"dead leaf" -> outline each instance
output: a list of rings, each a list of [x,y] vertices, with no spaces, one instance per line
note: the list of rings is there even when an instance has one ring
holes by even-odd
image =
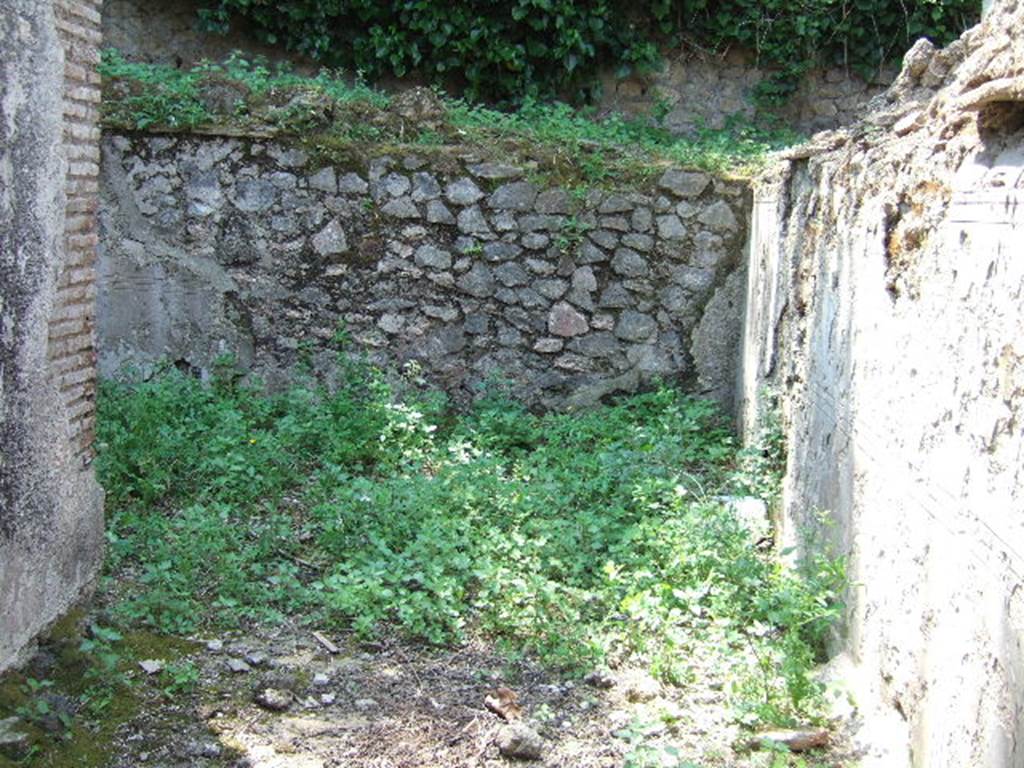
[[[775,730],[762,732],[755,735],[748,743],[749,748],[754,749],[764,748],[770,744],[782,744],[792,752],[800,752],[827,746],[829,742],[829,732],[822,729],[795,729],[793,730]]]
[[[518,695],[509,688],[502,686],[487,694],[484,700],[486,708],[507,721],[521,719],[523,712],[522,708],[518,703]]]

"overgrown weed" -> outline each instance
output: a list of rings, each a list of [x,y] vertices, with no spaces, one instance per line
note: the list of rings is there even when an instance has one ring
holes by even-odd
[[[355,78],[327,70],[311,78],[235,55],[220,64],[206,62],[185,71],[162,65],[129,62],[114,48],[104,51],[101,69],[104,79],[103,115],[106,125],[117,129],[182,130],[221,127],[303,137],[312,143],[333,147],[373,143],[407,144],[419,148],[461,144],[492,150],[504,158],[540,159],[547,172],[578,179],[581,184],[604,185],[642,179],[666,164],[746,176],[758,168],[769,151],[797,142],[800,137],[766,114],[755,121],[736,116],[722,129],[705,128],[688,137],[675,136],[663,129],[655,115],[630,120],[616,114],[601,116],[560,103],[527,99],[512,112],[438,94],[440,114],[435,122],[418,126],[389,112],[390,97]]]
[[[535,415],[498,393],[481,398],[469,413],[454,414],[440,398],[411,384],[400,391],[366,363],[347,363],[343,385],[333,392],[309,383],[273,395],[227,374],[207,384],[170,369],[139,383],[103,383],[99,405],[100,477],[108,492],[110,555],[105,587],[114,602],[112,613],[122,624],[180,633],[302,616],[302,621],[348,629],[365,637],[395,631],[436,644],[451,644],[476,634],[569,671],[642,659],[667,682],[685,683],[695,673],[687,658],[696,649],[713,647],[736,671],[735,700],[748,723],[790,723],[820,715],[821,689],[813,675],[828,630],[839,614],[844,575],[838,561],[822,558],[805,573],[786,568],[765,553],[720,497],[743,490],[741,453],[712,404],[663,388],[587,412]]]

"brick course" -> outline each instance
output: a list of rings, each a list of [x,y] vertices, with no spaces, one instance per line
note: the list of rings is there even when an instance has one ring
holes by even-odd
[[[97,69],[101,39],[100,0],[56,0],[54,8],[65,58],[64,75],[64,128],[63,144],[66,160],[66,214],[63,262],[57,297],[50,320],[49,343],[50,374],[60,390],[68,420],[69,438],[85,464],[93,457],[96,376],[95,367],[95,267],[98,238],[96,219],[98,203],[98,159],[100,79]]]

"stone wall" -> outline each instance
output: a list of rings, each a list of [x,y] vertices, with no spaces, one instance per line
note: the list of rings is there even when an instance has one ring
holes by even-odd
[[[702,126],[721,129],[732,116],[752,118],[756,112],[753,97],[756,87],[766,76],[766,71],[757,65],[756,58],[751,52],[733,49],[721,55],[689,50],[666,51],[663,64],[655,73],[621,79],[609,71],[602,76],[602,109],[637,116],[649,115],[659,103],[668,107],[663,125],[673,133],[688,134]],[[777,112],[790,126],[805,133],[834,128],[854,122],[862,115],[865,104],[889,85],[897,73],[889,70],[882,70],[870,81],[840,67],[812,69],[802,80],[797,90]]]
[[[178,67],[192,66],[202,60],[221,61],[237,50],[245,51],[247,55],[261,55],[272,61],[289,60],[300,71],[315,71],[317,67],[302,57],[288,54],[281,49],[259,43],[243,24],[239,24],[227,35],[208,34],[199,28],[198,9],[212,5],[198,0],[104,0],[102,22],[104,45],[122,50],[132,60],[152,62]]]
[[[161,358],[205,372],[220,354],[229,353],[273,382],[303,360],[326,372],[334,358],[330,341],[343,326],[355,347],[393,369],[415,359],[428,380],[464,401],[487,379],[507,378],[517,396],[541,407],[588,403],[610,392],[632,391],[654,379],[698,379],[701,390],[729,401],[734,390],[739,324],[740,263],[749,201],[745,184],[677,170],[664,171],[656,188],[637,193],[574,192],[543,182],[538,171],[486,162],[457,148],[434,150],[429,157],[404,152],[347,167],[318,161],[290,144],[243,138],[118,135],[104,139],[100,317],[101,371],[112,376],[126,363],[149,365]],[[721,349],[715,343],[722,337],[735,340]],[[710,302],[714,314],[701,323]]]
[[[24,646],[86,591],[98,569],[102,547],[101,495],[91,473],[95,366],[93,337],[98,159],[98,98],[99,1],[87,0],[9,0],[0,19],[0,145],[4,149],[0,165],[0,618],[0,670],[15,662]]]
[[[629,115],[649,115],[660,100],[671,107],[663,125],[683,135],[702,125],[720,128],[731,115],[752,116],[755,111],[750,94],[767,73],[757,65],[754,53],[735,49],[721,55],[683,49],[665,51],[663,67],[651,75],[621,79],[611,69],[601,74],[603,96],[598,106],[605,112],[617,111]],[[174,0],[168,3],[151,0],[105,0],[103,23],[106,44],[121,50],[131,59],[188,67],[205,58],[219,62],[235,50],[264,56],[272,61],[287,60],[302,72],[316,72],[315,62],[258,42],[240,21],[227,36],[204,33],[196,23],[200,0]],[[851,123],[861,115],[863,105],[891,82],[896,72],[884,70],[869,82],[843,68],[814,69],[803,80],[797,92],[779,114],[796,128],[807,133]],[[416,80],[386,78],[383,87],[398,90],[420,83]]]
[[[790,153],[786,162],[756,184],[743,369],[744,423],[752,433],[764,416],[763,387],[774,388],[781,398],[789,455],[782,520],[782,544],[802,544],[805,554],[829,545],[850,558],[849,612],[836,669],[852,685],[862,725],[857,738],[868,750],[862,766],[1024,766],[1024,412],[1024,259],[1024,37],[1024,2],[996,2],[985,22],[942,52],[918,42],[892,90],[875,102],[867,120]],[[823,511],[831,525],[819,526],[818,513]]]

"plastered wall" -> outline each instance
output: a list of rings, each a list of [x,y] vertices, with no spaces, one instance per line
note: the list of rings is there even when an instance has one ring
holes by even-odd
[[[103,549],[101,495],[92,474],[95,377],[94,329],[96,222],[98,199],[98,126],[99,78],[95,70],[100,42],[99,2],[88,0],[8,0],[0,17],[0,242],[0,670],[17,661],[26,644],[86,591],[96,575]]]
[[[834,668],[850,688],[857,706],[852,721],[868,767],[1024,766],[1024,304],[1024,38],[1024,6],[1018,2],[996,3],[985,21],[944,52],[917,45],[893,89],[875,102],[867,120],[799,149],[755,185],[742,382],[742,418],[748,434],[757,430],[772,392],[782,407],[789,457],[781,524],[783,544],[796,544],[804,554],[826,550],[849,557],[851,582],[846,627],[836,639]]]

